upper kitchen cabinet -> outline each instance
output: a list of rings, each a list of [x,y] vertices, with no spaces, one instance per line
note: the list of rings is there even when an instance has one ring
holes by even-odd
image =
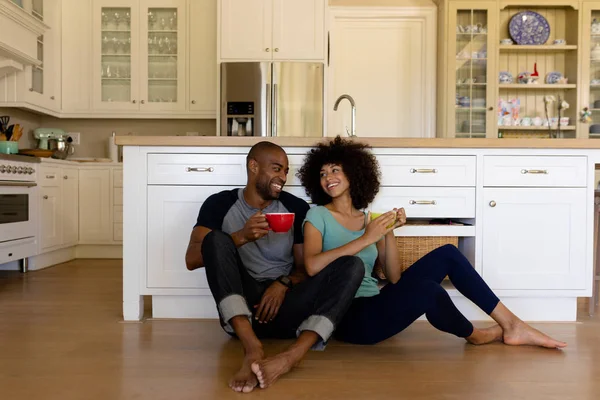
[[[448,137],[475,138],[495,137],[497,132],[496,104],[496,37],[497,3],[488,1],[468,2],[449,1],[441,4],[439,37],[441,41],[439,56],[438,77],[440,81],[439,87],[438,120],[438,137]]]
[[[60,34],[61,16],[61,0],[54,1],[32,0],[27,3],[27,9],[21,9],[10,1],[2,0],[0,6],[0,76],[0,106],[21,107],[51,114],[57,114],[60,110],[61,83],[60,64],[61,38]],[[2,18],[3,14],[11,16],[5,22]]]
[[[325,56],[325,20],[326,0],[219,0],[220,59],[261,60],[323,60]]]
[[[198,113],[209,118],[216,118],[217,85],[215,83],[217,75],[216,45],[217,41],[217,0],[191,0],[190,4],[188,25],[189,31],[189,108],[192,113]]]
[[[436,53],[436,8],[433,3],[426,7],[396,7],[382,9],[378,7],[330,7],[330,47],[328,61],[327,136],[341,135],[345,136],[352,131],[352,104],[344,99],[334,111],[335,105],[340,96],[348,93],[355,102],[356,125],[355,130],[358,137],[372,136],[379,137],[435,137],[435,111],[432,105],[435,101]]]
[[[63,83],[63,117],[118,118],[214,118],[216,114],[216,0],[64,0],[73,7],[62,11],[74,21],[62,27],[70,34],[63,36],[63,75],[73,78]]]
[[[185,111],[187,102],[185,94],[186,84],[186,0],[94,0],[93,23],[95,33],[93,37],[94,60],[93,77],[93,106],[95,110],[124,110],[154,112]]]

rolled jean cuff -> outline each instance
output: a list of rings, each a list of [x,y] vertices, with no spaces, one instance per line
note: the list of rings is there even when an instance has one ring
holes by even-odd
[[[334,330],[334,325],[330,319],[324,316],[320,315],[311,315],[310,317],[303,321],[297,330],[297,336],[299,336],[301,332],[306,330],[315,332],[319,335],[321,339],[314,344],[311,349],[314,350],[324,350],[326,346],[328,341]]]
[[[223,327],[225,331],[230,333],[234,333],[234,329],[229,322],[233,317],[242,315],[247,316],[250,323],[252,323],[252,315],[243,296],[237,294],[233,294],[222,299],[218,306],[219,312],[224,322],[225,326]]]

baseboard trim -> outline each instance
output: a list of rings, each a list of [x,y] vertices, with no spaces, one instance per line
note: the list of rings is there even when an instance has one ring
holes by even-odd
[[[84,258],[107,259],[123,259],[123,245],[78,245],[75,249],[76,258]]]
[[[41,270],[52,266],[70,261],[76,258],[75,255],[75,247],[69,247],[52,251],[34,256],[29,258],[28,269],[30,271]]]
[[[123,245],[78,245],[55,250],[29,257],[28,270],[33,271],[44,269],[55,265],[71,261],[77,259],[123,259]],[[18,260],[0,265],[0,270],[20,270],[20,266]]]

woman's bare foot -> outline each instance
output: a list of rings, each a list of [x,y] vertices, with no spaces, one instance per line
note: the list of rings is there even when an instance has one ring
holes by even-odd
[[[534,345],[547,348],[563,348],[567,346],[567,343],[555,340],[532,327],[522,321],[519,321],[511,325],[511,327],[504,330],[503,339],[504,343],[508,345]]]
[[[264,354],[261,350],[247,354],[245,357],[241,369],[229,380],[229,385],[234,391],[248,393],[252,391],[258,384],[257,376],[253,373],[251,365],[255,362],[263,359]]]
[[[494,326],[482,329],[474,328],[473,332],[470,336],[465,338],[469,343],[476,345],[481,345],[490,343],[498,341],[502,341],[503,337],[503,331],[501,327],[496,324]]]
[[[280,376],[290,371],[295,364],[292,357],[284,352],[273,357],[257,361],[252,364],[252,370],[258,379],[261,388],[266,388],[273,384]]]

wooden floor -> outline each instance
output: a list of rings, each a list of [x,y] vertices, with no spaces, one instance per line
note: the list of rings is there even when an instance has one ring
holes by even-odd
[[[121,261],[79,260],[48,269],[23,275],[17,272],[0,272],[0,399],[9,400],[67,400],[166,399],[170,400],[248,398],[273,399],[540,399],[600,399],[600,318],[586,316],[587,298],[580,303],[580,319],[579,323],[539,324],[533,325],[570,345],[563,351],[524,347],[510,347],[499,343],[480,347],[467,345],[460,339],[436,331],[425,322],[417,322],[397,336],[376,346],[354,346],[332,341],[324,352],[311,352],[301,365],[270,388],[247,394],[234,393],[226,385],[227,380],[239,367],[241,356],[239,343],[224,333],[216,321],[169,321],[147,320],[143,323],[121,323]],[[265,347],[268,355],[283,349],[289,342],[269,341]]]

